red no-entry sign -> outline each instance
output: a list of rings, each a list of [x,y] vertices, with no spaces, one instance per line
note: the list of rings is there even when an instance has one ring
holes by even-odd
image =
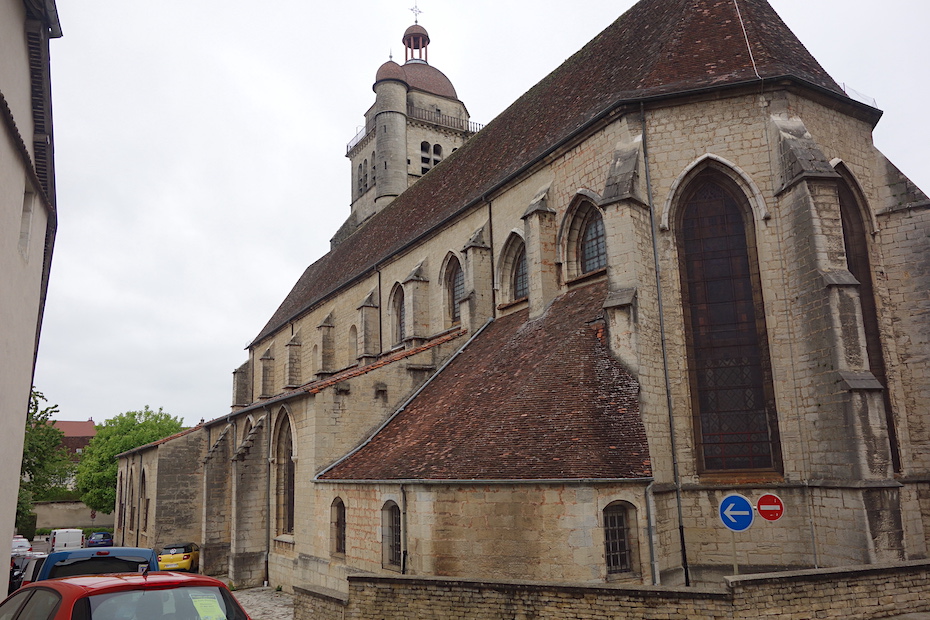
[[[759,498],[756,507],[759,514],[762,518],[771,521],[777,520],[783,516],[784,510],[784,505],[782,500],[777,495],[771,494],[765,494]]]

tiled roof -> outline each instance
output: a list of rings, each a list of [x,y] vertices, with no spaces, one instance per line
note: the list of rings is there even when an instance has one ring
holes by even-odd
[[[558,298],[541,318],[528,322],[526,310],[495,320],[402,411],[358,451],[319,476],[327,480],[473,480],[622,479],[650,477],[651,470],[645,433],[638,409],[638,383],[612,356],[605,341],[602,305],[606,296],[606,286],[602,282],[576,289]]]
[[[458,212],[474,204],[513,175],[540,158],[603,113],[623,103],[729,85],[749,83],[762,78],[789,77],[846,97],[835,83],[776,14],[766,0],[739,0],[738,5],[732,0],[642,0],[622,16],[389,205],[307,269],[254,341],[261,340],[418,238],[430,232]]]
[[[51,421],[52,425],[63,432],[65,437],[94,437],[96,434],[96,429],[93,420],[85,421]]]

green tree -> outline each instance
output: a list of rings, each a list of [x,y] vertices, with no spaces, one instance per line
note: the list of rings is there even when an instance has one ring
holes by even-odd
[[[163,412],[160,407],[156,412],[147,406],[141,411],[132,411],[123,413],[97,426],[97,433],[83,453],[77,472],[77,487],[83,502],[92,509],[108,514],[112,513],[115,507],[118,464],[116,456],[121,453],[167,437],[182,430],[182,420]]]
[[[47,401],[44,395],[33,388],[27,413],[21,470],[21,485],[35,501],[45,500],[51,492],[65,487],[74,471],[74,465],[70,459],[68,451],[63,444],[64,433],[53,426],[53,415],[58,413],[58,405],[43,406]]]

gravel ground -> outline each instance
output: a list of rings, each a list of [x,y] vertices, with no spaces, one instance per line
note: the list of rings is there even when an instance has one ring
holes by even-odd
[[[283,592],[279,592],[269,587],[259,587],[234,591],[233,594],[253,620],[293,620],[293,596]]]

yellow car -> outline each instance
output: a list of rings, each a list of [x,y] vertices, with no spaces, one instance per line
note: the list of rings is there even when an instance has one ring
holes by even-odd
[[[158,556],[158,560],[159,570],[197,572],[199,568],[199,546],[195,543],[188,542],[184,543],[165,545],[162,551]]]

